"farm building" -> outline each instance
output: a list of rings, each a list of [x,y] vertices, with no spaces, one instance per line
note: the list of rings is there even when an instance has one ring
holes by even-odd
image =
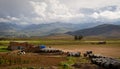
[[[8,47],[9,50],[18,50],[31,51],[34,49],[34,45],[32,45],[27,42],[10,42],[9,46]]]

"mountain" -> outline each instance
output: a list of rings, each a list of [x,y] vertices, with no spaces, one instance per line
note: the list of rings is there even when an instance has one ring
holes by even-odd
[[[0,23],[0,32],[11,32],[9,31],[14,32],[15,30],[15,24],[5,23]]]
[[[90,28],[98,25],[101,23],[93,23],[95,24],[91,23],[81,23],[83,24],[79,23],[81,24],[71,23],[62,23],[56,22],[58,23],[53,23],[41,24],[37,24],[23,25],[12,23],[0,23],[0,37],[24,37],[39,36],[45,36],[53,34],[61,34],[71,31],[80,30],[81,29]]]
[[[22,28],[26,27],[18,24],[12,23],[0,22],[0,37],[14,37],[21,36],[22,37],[27,35],[22,31]]]
[[[59,34],[64,33],[69,31],[73,31],[81,29],[95,26],[95,24],[91,25],[91,23],[78,24],[70,23],[61,23],[57,22],[59,23],[55,23],[43,24],[37,24],[23,25],[11,23],[0,23],[0,37],[24,37],[39,36],[45,36],[53,34]]]
[[[4,36],[9,35],[14,32],[16,31],[16,25],[14,24],[1,22],[0,25],[0,36]]]
[[[101,25],[100,25],[90,28],[79,30],[71,32],[67,32],[67,34],[73,35],[77,35],[90,36],[98,36],[111,37],[120,37],[120,25],[107,24],[103,24]]]
[[[51,23],[49,24],[37,24],[39,25],[34,24],[30,25],[23,29],[24,31],[30,33],[32,37],[33,36],[39,36],[48,35],[54,33],[64,33],[68,31],[75,30],[77,30],[73,27],[75,26],[72,24],[58,23]]]
[[[33,24],[28,26],[23,29],[24,31],[25,32],[29,34],[31,36],[44,36],[57,33],[64,33],[69,31],[73,31],[85,28],[92,27],[95,25],[90,25],[89,23],[83,24],[79,24],[65,23],[50,23],[48,24],[37,24],[39,25]]]

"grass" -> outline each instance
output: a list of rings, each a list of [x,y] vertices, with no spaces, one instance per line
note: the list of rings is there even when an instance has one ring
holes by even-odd
[[[77,62],[75,63],[90,63],[89,58],[81,57],[76,59]]]
[[[85,58],[81,56],[82,57],[67,57],[67,61],[61,62],[60,65],[60,69],[72,69],[72,67],[71,66],[76,63],[89,63],[91,62],[87,59],[89,58]]]
[[[67,57],[67,61],[61,62],[60,65],[60,69],[72,69],[71,66],[72,65],[76,62],[76,58],[74,57]]]
[[[0,46],[0,52],[8,52],[10,51],[6,48],[9,46]]]
[[[50,46],[54,48],[62,49],[73,50],[85,51],[86,50],[92,50],[96,52],[97,53],[99,53],[105,55],[107,54],[109,56],[110,55],[111,56],[115,56],[116,58],[116,56],[120,57],[118,53],[119,51],[120,53],[120,40],[112,41],[114,40],[109,40],[105,41],[108,43],[106,44],[91,44],[91,42],[99,42],[97,41],[99,40],[95,41],[90,40],[92,41],[88,40],[90,41],[87,40],[82,40],[78,41],[72,40],[51,40],[45,39],[47,40],[24,40],[27,42],[34,45],[38,46],[39,45],[43,45]],[[1,42],[0,40],[0,52],[5,52],[9,51],[6,49],[9,44],[10,41],[8,40],[4,41],[6,40],[2,40]],[[24,42],[19,40],[18,40],[18,42]]]
[[[75,41],[75,40],[25,40],[25,42],[31,43],[32,44],[38,45],[38,44],[44,44],[44,45],[81,45],[81,44],[91,44],[91,42],[98,42],[98,41],[90,41],[91,40],[87,41],[87,40],[80,40],[80,41]],[[120,44],[120,40],[117,40],[117,41],[112,41],[112,40],[105,41],[107,42],[107,44]],[[10,41],[7,40],[7,41],[0,41],[0,47],[2,44],[3,46],[8,46]],[[20,40],[18,42],[21,42]],[[23,42],[23,41],[22,42]]]

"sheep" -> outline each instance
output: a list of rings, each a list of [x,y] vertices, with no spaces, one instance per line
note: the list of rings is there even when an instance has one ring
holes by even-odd
[[[80,57],[80,54],[82,53],[78,52],[67,52],[67,56],[69,56]]]
[[[90,51],[86,51],[86,54],[92,54],[94,52]]]
[[[84,57],[90,57],[88,56],[94,52],[91,51],[87,51],[84,53],[83,54]]]
[[[92,63],[103,67],[109,69],[120,69],[120,61],[112,58],[104,57],[100,58],[102,57],[97,57],[99,58],[92,58],[91,61]]]

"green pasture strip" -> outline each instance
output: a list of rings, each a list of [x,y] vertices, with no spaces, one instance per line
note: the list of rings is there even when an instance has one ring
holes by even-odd
[[[0,41],[0,46],[8,46],[9,45],[9,41]]]
[[[57,41],[51,40],[53,41],[29,41],[29,43],[38,44],[42,45],[40,44],[50,45],[70,45],[73,44],[71,45],[77,44],[81,44],[85,42],[79,41],[59,41],[55,40]]]
[[[18,42],[27,42],[31,44],[38,45],[43,45],[41,44],[46,45],[77,45],[86,44],[90,44],[94,42],[95,43],[100,42],[98,41],[91,41],[79,40],[81,41],[77,40],[79,41],[75,40],[36,40],[38,41],[34,40],[30,41],[32,40],[27,40],[25,41],[15,41]],[[112,41],[108,40],[110,41],[106,41],[108,45],[109,44],[116,44],[120,45],[120,40],[114,41],[110,40]],[[8,46],[10,41],[0,41],[0,46],[4,45],[2,46]]]
[[[45,41],[41,40],[39,41],[27,41],[32,44],[39,45],[43,44],[46,45],[78,45],[91,44],[91,42],[95,42],[95,43],[100,41],[81,41],[67,40],[43,40]],[[109,44],[116,44],[120,45],[120,41],[106,41],[108,45]]]
[[[107,43],[112,44],[120,44],[120,41],[107,41]]]
[[[9,51],[8,48],[7,50],[8,46],[0,46],[0,52],[9,52]]]

